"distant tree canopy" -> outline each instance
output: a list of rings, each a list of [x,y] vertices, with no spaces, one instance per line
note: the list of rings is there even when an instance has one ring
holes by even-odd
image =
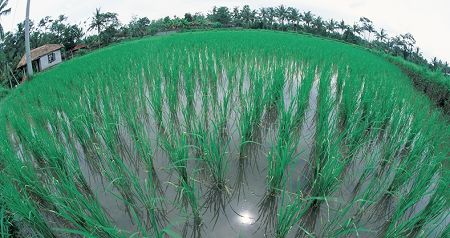
[[[349,24],[342,20],[338,21],[333,19],[327,20],[315,15],[310,11],[301,11],[295,8],[282,5],[275,7],[268,7],[252,10],[250,6],[246,5],[241,8],[236,7],[232,9],[224,6],[215,7],[205,15],[201,13],[187,13],[180,17],[175,16],[152,20],[146,17],[135,16],[128,24],[121,24],[118,19],[118,13],[102,12],[100,8],[96,9],[89,20],[87,29],[83,29],[77,25],[69,24],[66,16],[61,15],[56,18],[48,17],[43,18],[37,24],[31,23],[31,47],[35,48],[41,45],[51,43],[59,43],[64,45],[65,50],[69,50],[78,44],[87,44],[91,50],[125,39],[148,36],[159,32],[183,30],[238,27],[256,29],[265,29],[300,32],[313,34],[318,36],[327,37],[370,48],[396,56],[400,56],[409,61],[426,66],[435,71],[440,71],[449,74],[450,70],[448,63],[435,58],[428,62],[423,56],[413,36],[409,33],[390,37],[384,29],[377,30],[372,21],[366,17],[362,17],[355,23]],[[24,52],[24,28],[21,22],[14,32],[3,33],[3,29],[0,24],[0,83],[7,87],[13,87],[21,76],[21,72],[14,69]],[[8,0],[0,0],[0,16],[9,14],[11,9],[7,7]],[[91,31],[91,35],[85,34]]]
[[[214,7],[211,13],[209,15],[208,13],[207,19],[211,21],[212,23],[216,23],[216,26],[219,27],[230,27],[232,22],[232,17],[231,13],[227,7]]]

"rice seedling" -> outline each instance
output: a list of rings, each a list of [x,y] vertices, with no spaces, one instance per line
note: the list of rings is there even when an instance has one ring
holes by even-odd
[[[0,233],[1,237],[6,237],[6,238],[11,236],[11,232],[10,229],[12,225],[11,222],[11,218],[9,214],[7,212],[6,208],[4,204],[2,204],[2,206],[0,210]]]
[[[10,92],[0,105],[0,231],[3,236],[12,235],[17,221],[23,221],[35,234],[45,237],[71,236],[102,237],[232,236],[242,234],[250,236],[378,236],[389,237],[417,236],[438,237],[448,232],[447,163],[450,133],[448,124],[426,98],[416,92],[402,72],[381,58],[354,46],[314,37],[267,31],[211,31],[150,38],[112,46],[67,62],[54,69],[39,74],[31,81]]]
[[[283,100],[280,100],[280,112],[279,125],[276,144],[272,148],[268,156],[268,173],[267,177],[268,181],[268,195],[273,196],[281,191],[282,191],[287,176],[285,172],[289,164],[295,162],[297,156],[296,151],[298,141],[296,137],[297,135],[296,131],[293,125],[294,123],[293,118],[294,104],[292,103],[285,109]]]

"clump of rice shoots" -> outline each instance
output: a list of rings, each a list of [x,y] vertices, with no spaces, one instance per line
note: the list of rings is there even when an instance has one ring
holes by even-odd
[[[46,237],[78,236],[125,237],[131,236],[154,237],[239,236],[378,236],[391,237],[416,236],[439,237],[448,230],[447,175],[445,170],[450,135],[447,123],[428,101],[414,90],[400,71],[377,56],[353,46],[307,36],[266,31],[212,31],[187,33],[144,39],[113,46],[70,61],[43,73],[9,93],[0,106],[0,232],[7,235],[16,233],[16,221],[23,223],[36,234]]]

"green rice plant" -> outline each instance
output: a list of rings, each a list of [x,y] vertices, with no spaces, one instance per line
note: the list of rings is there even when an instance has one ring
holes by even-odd
[[[102,227],[100,224],[104,224],[102,228],[95,231],[95,233],[106,233],[114,236],[114,230],[108,231],[108,227],[105,227],[109,222],[106,217],[102,216],[103,213],[96,200],[94,199],[87,200],[85,190],[84,188],[80,194],[80,190],[85,182],[83,180],[79,181],[80,176],[73,171],[74,165],[69,163],[64,165],[60,164],[61,161],[55,161],[51,159],[59,157],[54,155],[63,154],[68,158],[68,154],[65,154],[61,147],[53,147],[58,144],[50,141],[54,138],[42,136],[47,132],[40,131],[35,128],[33,132],[35,141],[25,142],[33,152],[33,156],[41,158],[42,160],[40,165],[42,169],[48,170],[47,178],[39,178],[53,181],[53,186],[58,190],[50,195],[40,195],[41,207],[37,213],[44,211],[52,212],[61,209],[63,211],[53,214],[63,219],[62,223],[68,222],[79,229],[84,230],[89,233],[94,232],[91,227]],[[37,229],[40,233],[50,235],[51,231],[47,230],[46,225],[40,225]],[[84,209],[78,210],[80,206],[90,207],[86,210],[94,212],[90,216],[83,213]],[[66,196],[70,195],[74,200],[61,199],[59,191]],[[27,207],[23,203],[24,209],[33,210],[30,206]],[[33,223],[39,220],[35,217]],[[63,231],[71,233],[70,229]],[[73,211],[69,213],[64,213],[67,211]],[[37,199],[35,196],[31,199]],[[78,181],[81,183],[76,184]]]
[[[291,231],[295,224],[298,224],[302,217],[307,214],[308,209],[311,203],[304,198],[300,190],[298,191],[301,193],[295,194],[289,194],[285,191],[283,191],[281,199],[281,203],[279,207],[279,211],[277,213],[277,220],[275,230],[275,237],[281,238],[287,236],[290,231]]]
[[[2,184],[3,186],[2,193],[12,193],[5,198],[5,202],[7,202],[10,208],[14,209],[14,213],[26,220],[26,222],[32,226],[36,231],[48,237],[54,237],[53,233],[50,227],[46,223],[45,219],[40,213],[33,203],[33,201],[31,198],[22,196],[20,195],[20,191],[15,188],[10,184]]]
[[[266,84],[265,92],[265,96],[263,100],[266,106],[266,110],[270,109],[273,106],[277,105],[278,100],[281,99],[282,94],[281,96],[280,92],[282,92],[285,86],[286,81],[285,80],[285,72],[284,68],[285,66],[283,60],[282,62],[281,60],[280,65],[273,66],[276,68],[272,70],[272,71],[270,75]]]
[[[309,99],[311,90],[313,86],[313,82],[315,77],[316,71],[315,65],[309,65],[304,67],[304,71],[302,72],[302,76],[300,88],[296,90],[295,101],[296,101],[295,118],[295,123],[297,127],[301,125],[304,121],[304,119],[305,113],[309,104]]]
[[[415,236],[433,236],[437,233],[442,232],[437,225],[442,223],[447,216],[442,214],[440,211],[445,211],[447,208],[447,201],[448,193],[444,187],[444,181],[441,180],[436,183],[437,188],[434,193],[423,197],[420,199],[427,199],[427,205],[418,212],[414,214],[410,215],[403,219],[399,219],[398,222],[389,226],[386,232],[386,236],[394,237]],[[414,209],[414,207],[409,204],[402,204],[403,209]],[[411,198],[407,196],[406,199]],[[418,195],[417,193],[412,196]],[[405,206],[410,208],[403,207]]]
[[[183,83],[184,81],[184,93],[186,102],[186,106],[183,112],[183,114],[185,118],[185,122],[188,128],[186,129],[190,130],[190,127],[193,122],[193,119],[196,117],[195,112],[195,105],[194,101],[195,99],[196,83],[195,79],[196,75],[195,74],[194,67],[187,67],[186,66]]]
[[[196,144],[200,153],[200,157],[206,164],[208,169],[207,174],[211,176],[213,182],[213,186],[228,193],[229,188],[227,187],[226,178],[228,163],[226,156],[227,151],[226,151],[228,142],[221,139],[219,128],[213,123],[210,132],[205,131],[205,130],[201,125],[197,125],[194,130],[193,134],[195,138]]]
[[[248,91],[243,93],[240,97],[241,103],[241,114],[239,119],[240,125],[239,125],[241,137],[241,145],[253,140],[256,135],[256,130],[261,120],[264,110],[264,100],[263,96],[264,84],[264,78],[260,77],[256,74],[255,69],[251,68],[249,77],[252,77],[253,79],[249,87]]]
[[[382,153],[381,147],[377,146],[377,142],[372,142],[360,149],[360,155],[352,161],[354,165],[359,165],[359,163],[364,163],[363,170],[359,172],[357,166],[347,173],[356,173],[355,180],[353,176],[349,177],[356,182],[349,200],[339,200],[336,208],[332,207],[328,208],[331,210],[336,209],[336,213],[334,216],[326,218],[334,222],[329,222],[320,235],[329,236],[333,235],[338,236],[359,235],[365,231],[368,235],[375,235],[376,231],[367,226],[373,223],[371,217],[378,213],[375,210],[376,202],[383,194],[386,188],[386,182],[389,178],[375,176],[380,157]]]
[[[139,181],[134,175],[133,182],[137,197],[144,206],[150,220],[151,226],[157,236],[161,236],[159,228],[162,227],[161,220],[162,204],[161,199],[158,198],[157,190],[162,193],[154,165],[153,158],[153,151],[150,143],[150,139],[147,135],[143,126],[139,123],[137,117],[139,117],[136,110],[129,110],[129,107],[123,106],[125,119],[126,119],[129,130],[133,139],[135,149],[139,157],[139,161],[143,161],[145,165],[147,177],[146,178],[144,187],[141,186]],[[142,232],[147,231],[143,227]]]
[[[414,231],[414,220],[420,217],[421,213],[416,214],[411,217],[406,218],[406,220],[401,219],[406,215],[407,216],[409,209],[413,209],[414,205],[423,199],[423,197],[427,192],[427,187],[420,186],[423,184],[429,185],[433,180],[433,173],[437,168],[433,165],[425,166],[418,171],[417,176],[414,180],[415,184],[409,191],[405,191],[399,198],[398,204],[396,206],[391,218],[388,220],[392,221],[386,224],[387,228],[380,231],[381,235],[393,237],[400,237],[405,235]],[[435,197],[432,199],[440,199],[440,197]],[[437,201],[433,200],[431,204]],[[407,224],[411,222],[413,224]]]
[[[189,158],[189,146],[187,143],[187,137],[186,133],[182,133],[177,137],[173,138],[177,133],[169,133],[173,136],[171,138],[161,138],[161,142],[163,147],[168,152],[170,161],[173,168],[177,173],[179,177],[179,185],[175,186],[179,189],[179,197],[183,202],[188,203],[191,207],[194,217],[196,220],[200,219],[200,212],[195,190],[195,182],[191,182],[191,180],[188,175],[187,169],[187,165]]]
[[[446,200],[449,127],[439,111],[434,109],[427,98],[416,92],[402,72],[382,58],[354,46],[309,36],[267,31],[212,31],[186,33],[163,37],[154,37],[118,44],[66,62],[37,76],[10,92],[0,103],[0,187],[1,195],[0,224],[22,221],[38,234],[47,237],[74,235],[90,237],[122,237],[126,236],[163,237],[192,230],[194,234],[212,236],[214,225],[224,224],[230,218],[230,234],[235,227],[229,212],[254,195],[258,178],[267,177],[262,189],[267,191],[259,205],[256,224],[263,228],[254,235],[286,237],[296,228],[298,236],[368,236],[377,235],[391,237],[445,235],[447,206]],[[194,227],[183,230],[178,223],[189,220],[193,217]],[[249,230],[257,229],[254,224],[249,224]]]
[[[156,121],[160,127],[163,125],[163,103],[162,84],[162,80],[161,78],[157,76],[153,76],[153,77],[150,81],[150,85],[151,89],[150,94],[150,105],[151,107]]]
[[[327,197],[335,188],[335,187],[339,182],[339,178],[344,167],[344,161],[342,161],[342,155],[339,147],[341,138],[337,133],[337,123],[336,112],[332,109],[335,107],[335,103],[330,96],[330,89],[331,69],[326,69],[326,71],[322,71],[319,86],[319,94],[317,116],[317,121],[315,139],[315,146],[314,151],[315,155],[312,159],[313,175],[311,193],[311,197]]]
[[[11,237],[11,233],[10,228],[12,227],[10,214],[8,214],[8,213],[5,206],[3,204],[2,207],[0,209],[0,233],[1,237],[5,237],[6,238]]]
[[[280,115],[278,131],[276,144],[272,148],[268,156],[268,176],[267,174],[268,194],[273,196],[281,191],[287,177],[286,170],[290,164],[296,162],[297,155],[296,150],[298,142],[296,131],[294,125],[294,103],[291,103],[285,110],[284,100],[280,100],[279,113]]]
[[[231,107],[233,103],[233,96],[235,88],[233,84],[235,75],[234,76],[233,71],[227,75],[224,71],[220,74],[222,75],[220,82],[221,86],[218,87],[219,94],[218,98],[214,103],[212,107],[212,113],[214,118],[217,122],[217,126],[219,130],[221,137],[226,137],[228,126],[229,119],[231,112]]]
[[[167,69],[168,64],[163,64],[162,74],[163,74],[165,84],[164,85],[165,98],[168,105],[168,107],[169,113],[172,119],[172,120],[177,119],[177,114],[179,98],[178,99],[179,93],[179,85],[180,81],[179,76],[180,72],[178,68],[178,63],[177,65],[176,63],[171,66],[175,68],[173,68]]]

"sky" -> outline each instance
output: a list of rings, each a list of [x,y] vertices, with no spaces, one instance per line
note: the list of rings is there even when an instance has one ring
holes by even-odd
[[[31,0],[31,7],[30,18],[37,21],[46,16],[56,16],[63,14],[69,17],[69,22],[84,25],[93,14],[96,8],[100,7],[102,11],[117,12],[122,23],[127,23],[134,16],[147,17],[151,19],[155,19],[167,16],[183,16],[187,12],[194,13],[199,12],[206,13],[211,10],[213,6],[241,7],[246,4],[256,8],[282,5],[295,7],[302,11],[310,11],[326,19],[346,20],[347,24],[354,24],[362,15],[373,21],[377,29],[385,28],[390,36],[405,33],[412,33],[424,55],[429,60],[435,56],[450,63],[450,0],[323,0],[248,0],[244,1],[228,0],[167,0],[163,1],[143,0]],[[9,5],[12,9],[11,15],[3,16],[0,21],[6,31],[15,29],[17,23],[24,20],[26,0],[10,0]]]

